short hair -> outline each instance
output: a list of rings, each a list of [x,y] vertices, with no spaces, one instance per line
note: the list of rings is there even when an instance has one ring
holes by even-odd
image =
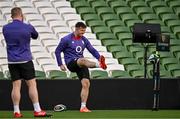
[[[13,18],[22,14],[22,9],[19,7],[15,7],[11,9],[11,17]]]
[[[76,28],[83,27],[81,28],[86,28],[87,26],[82,22],[77,22],[75,25]]]

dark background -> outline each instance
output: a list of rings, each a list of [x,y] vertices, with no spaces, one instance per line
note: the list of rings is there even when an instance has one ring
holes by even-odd
[[[90,94],[89,99],[87,104],[90,109],[151,109],[153,104],[153,79],[104,79],[106,80],[99,79],[93,80],[92,78],[91,83]],[[52,110],[56,104],[62,104],[66,105],[69,110],[79,109],[80,105],[80,92],[81,86],[79,80],[73,80],[65,79],[63,80],[37,80],[39,92],[40,103],[42,108],[46,110]],[[161,79],[160,100],[160,109],[180,109],[180,79]],[[13,108],[11,98],[11,88],[12,90],[11,80],[0,80],[0,110],[12,110]],[[33,108],[32,104],[28,95],[27,86],[26,88],[25,82],[23,82],[20,108],[26,110],[32,110]]]

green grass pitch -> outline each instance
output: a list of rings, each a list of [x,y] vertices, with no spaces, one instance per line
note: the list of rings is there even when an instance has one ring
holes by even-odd
[[[180,110],[161,110],[157,111],[145,110],[92,110],[92,112],[90,113],[80,113],[79,111],[71,110],[66,110],[68,111],[60,112],[46,111],[54,116],[48,118],[53,119],[130,119],[134,118],[139,119],[166,119],[168,118],[180,119]],[[7,119],[12,119],[12,111],[0,111],[0,118]],[[22,111],[23,116],[24,117],[20,119],[35,119],[33,116],[33,111]],[[47,116],[46,118],[42,118],[44,119],[48,119]],[[39,119],[41,118],[36,118]]]

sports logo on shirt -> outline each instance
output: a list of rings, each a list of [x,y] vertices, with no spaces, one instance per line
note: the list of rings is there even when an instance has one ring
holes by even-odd
[[[82,47],[80,46],[76,46],[76,52],[81,53],[82,51]]]

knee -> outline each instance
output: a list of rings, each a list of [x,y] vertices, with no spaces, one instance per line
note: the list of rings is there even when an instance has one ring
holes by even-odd
[[[79,64],[77,65],[84,66],[86,65],[86,59],[84,58],[79,58],[81,59],[78,59],[77,63]]]
[[[33,88],[32,87],[36,88],[36,80],[32,79],[33,80],[27,80],[26,83],[29,88]]]
[[[88,88],[90,87],[90,83],[88,79],[83,80],[85,79],[83,79],[82,83],[82,87],[87,89]]]

